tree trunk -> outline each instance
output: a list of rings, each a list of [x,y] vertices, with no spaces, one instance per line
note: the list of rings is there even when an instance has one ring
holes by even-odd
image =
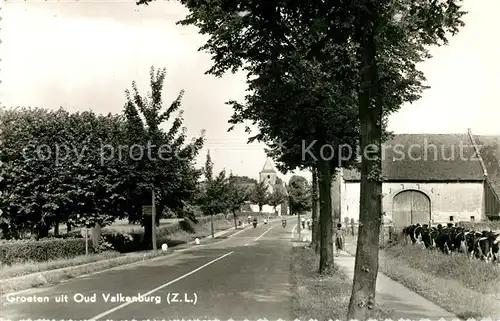
[[[237,228],[237,218],[236,211],[233,211],[233,215],[235,227],[236,230]]]
[[[324,161],[320,160],[318,168],[319,172],[318,178],[319,184],[320,210],[319,228],[320,238],[320,260],[319,273],[329,273],[333,267],[333,246],[332,223],[332,210],[331,193],[332,175],[329,161]]]
[[[211,235],[213,239],[214,237],[214,225],[213,218],[213,214],[210,214],[211,218]]]
[[[67,233],[71,232],[72,228],[72,227],[71,223],[67,223],[66,226],[67,226],[67,230],[66,233]]]
[[[319,251],[319,245],[317,241],[320,240],[317,238],[318,228],[318,182],[317,172],[315,168],[313,166],[312,171],[312,228],[311,247],[318,251]]]
[[[49,233],[50,227],[49,225],[39,225],[36,230],[36,238],[39,239],[48,237]]]
[[[361,60],[360,73],[361,79],[359,95],[359,113],[361,128],[361,137],[360,141],[361,151],[370,152],[371,156],[363,155],[361,169],[360,204],[360,220],[358,228],[358,235],[355,266],[352,291],[348,309],[347,319],[365,320],[371,318],[375,305],[376,283],[378,268],[379,239],[381,216],[382,183],[380,179],[381,167],[382,108],[382,103],[377,99],[381,94],[377,86],[378,72],[376,63],[375,22],[378,15],[376,11],[377,5],[372,1],[367,1],[365,10],[359,15],[357,38],[360,44],[360,56]]]
[[[60,222],[56,221],[54,227],[54,236],[59,236],[59,223]]]
[[[259,204],[259,212],[262,212],[263,206],[262,204]]]
[[[318,179],[318,171],[316,168],[316,182],[317,198],[316,203],[318,219],[317,218],[316,243],[315,253],[319,255],[320,251],[321,237],[320,218],[319,208],[320,208],[319,186]]]
[[[149,214],[148,216],[143,216],[143,220],[144,230],[143,239],[144,249],[151,249],[153,248],[152,239],[153,227],[152,218]]]

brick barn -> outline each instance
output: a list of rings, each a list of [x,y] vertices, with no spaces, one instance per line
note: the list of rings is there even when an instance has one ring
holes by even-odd
[[[470,130],[465,134],[398,134],[384,144],[382,165],[383,187],[383,197],[382,204],[385,224],[391,223],[396,227],[401,227],[416,223],[435,225],[463,221],[500,220],[500,136],[486,136],[474,135]],[[347,217],[359,221],[360,173],[354,170],[340,170],[333,183],[332,190],[332,199],[334,210],[340,212],[342,222]]]

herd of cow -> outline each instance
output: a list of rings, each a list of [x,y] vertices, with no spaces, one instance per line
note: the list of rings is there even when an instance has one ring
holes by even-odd
[[[446,254],[450,254],[454,252],[466,253],[469,258],[475,258],[486,261],[490,261],[494,263],[500,263],[499,251],[500,241],[500,232],[496,231],[477,231],[466,229],[462,227],[454,226],[451,223],[444,227],[440,224],[435,227],[431,227],[426,224],[422,225],[418,224],[411,225],[403,229],[403,233],[407,242],[409,238],[413,244],[422,244],[428,249],[437,249]]]

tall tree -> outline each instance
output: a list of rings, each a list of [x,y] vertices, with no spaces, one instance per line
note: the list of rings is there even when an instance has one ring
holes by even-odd
[[[311,207],[311,189],[308,182],[303,176],[293,175],[290,179],[288,186],[289,202],[290,209],[292,215],[299,214],[309,210]]]
[[[374,0],[364,0],[354,4],[353,40],[358,43],[357,58],[359,62],[359,73],[358,103],[361,132],[360,145],[363,152],[361,167],[360,219],[353,286],[347,317],[351,319],[365,319],[370,317],[375,304],[376,282],[378,271],[378,247],[380,226],[382,219],[382,169],[381,165],[384,115],[400,106],[404,102],[418,99],[423,89],[427,88],[422,84],[425,79],[422,73],[416,69],[415,64],[431,57],[427,46],[447,44],[447,33],[454,35],[463,24],[461,17],[466,13],[460,10],[460,1],[444,0],[395,1],[384,6]],[[404,74],[405,70],[413,72],[413,77]],[[408,79],[412,81],[410,86],[403,86]]]
[[[320,235],[318,229],[319,229],[318,214],[318,180],[316,168],[312,168],[312,191],[311,195],[312,201],[312,230],[311,243],[311,247],[314,248],[316,253],[319,253],[320,249]]]
[[[235,125],[250,120],[259,127],[259,133],[248,140],[264,141],[271,149],[267,152],[278,164],[277,168],[284,172],[298,168],[303,169],[313,166],[323,173],[320,180],[320,196],[321,200],[320,217],[324,234],[319,271],[326,273],[333,265],[333,253],[329,245],[332,237],[331,200],[331,176],[337,166],[347,166],[356,158],[349,155],[338,155],[339,145],[355,146],[358,138],[357,111],[355,104],[355,75],[352,56],[354,45],[347,43],[331,46],[325,49],[317,45],[329,31],[322,27],[329,25],[315,20],[319,12],[326,12],[331,19],[335,10],[327,6],[318,9],[311,6],[306,9],[277,2],[263,4],[247,0],[233,4],[222,1],[216,5],[200,7],[195,3],[188,4],[191,14],[181,23],[199,26],[202,33],[210,35],[210,39],[202,48],[214,54],[214,65],[208,72],[220,76],[227,70],[237,70],[245,62],[249,78],[248,83],[252,93],[246,97],[246,103],[230,102],[235,112],[229,123]],[[336,57],[335,61],[328,61],[325,57]],[[237,14],[247,10],[249,14]]]
[[[142,206],[150,202],[152,192],[154,188],[157,213],[156,222],[158,226],[162,213],[165,213],[167,208],[181,212],[187,200],[194,198],[201,171],[195,169],[195,160],[203,145],[204,139],[204,133],[199,137],[187,142],[186,129],[183,125],[183,111],[179,110],[184,91],[181,91],[177,98],[166,108],[164,108],[162,94],[166,72],[165,68],[156,70],[151,66],[150,75],[150,91],[147,96],[141,96],[135,82],[132,83],[132,92],[126,91],[127,101],[124,108],[124,112],[127,124],[127,135],[126,139],[129,156],[125,158],[129,169],[127,173],[130,183],[130,192],[129,211],[135,214],[145,227],[145,240],[151,240],[152,224],[150,219],[146,220],[140,215]],[[170,120],[178,112],[177,116],[172,120],[170,130],[164,131],[161,126]]]
[[[247,189],[239,183],[239,177],[231,174],[228,179],[228,188],[227,188],[229,208],[233,215],[235,227],[236,230],[237,226],[237,215],[241,208],[245,203],[245,202],[249,200],[249,193]]]
[[[208,72],[219,76],[228,70],[236,71],[244,66],[249,75],[252,90],[251,99],[255,97],[256,90],[290,77],[289,67],[300,65],[292,62],[298,60],[303,62],[305,76],[319,70],[337,80],[329,83],[340,95],[334,93],[325,100],[334,114],[354,106],[356,111],[338,118],[351,123],[352,128],[361,129],[359,139],[362,152],[369,146],[376,147],[368,161],[366,156],[362,161],[362,187],[360,207],[360,224],[363,231],[359,233],[354,282],[348,318],[366,319],[369,315],[374,302],[376,277],[378,268],[378,250],[377,246],[381,213],[380,166],[380,148],[387,115],[399,109],[402,103],[416,101],[425,87],[423,74],[417,69],[417,64],[430,56],[425,46],[445,44],[448,31],[454,34],[463,23],[459,0],[397,0],[386,2],[372,0],[346,1],[332,5],[326,2],[302,3],[283,1],[263,2],[254,0],[203,2],[182,0],[191,13],[182,24],[199,26],[201,33],[210,35],[207,43],[201,48],[211,52],[215,64]],[[296,112],[266,114],[258,111],[272,109],[268,104],[261,104],[255,116],[244,112],[238,119],[252,119],[261,129],[273,128],[278,131],[268,131],[260,136],[261,140],[276,142],[278,137],[288,140],[293,131],[289,131],[290,119],[282,116]],[[331,219],[323,215],[325,206],[331,213],[331,204],[321,196],[330,194],[327,186],[331,184],[332,168],[326,161],[317,163],[321,206],[320,213],[321,223],[331,224]],[[294,101],[318,95],[317,90],[286,96]],[[319,147],[329,142],[330,136],[318,131]],[[276,100],[283,99],[282,91],[266,90]],[[312,118],[320,124],[310,128],[320,128],[322,123],[318,118],[325,114],[316,109],[316,117]],[[335,136],[341,145],[344,140],[342,131]],[[278,124],[273,127],[266,119]],[[293,80],[301,79],[297,72]],[[316,73],[313,78],[320,78],[321,73]],[[329,231],[321,226],[322,233]],[[140,0],[147,3],[152,0]]]
[[[268,201],[269,205],[273,206],[273,212],[276,213],[276,210],[277,206],[281,205],[285,202],[286,196],[281,190],[277,189],[275,189],[269,196],[269,197]]]
[[[262,182],[258,183],[255,183],[251,193],[250,199],[253,203],[258,205],[259,208],[259,212],[262,212],[263,208],[264,205],[268,204],[269,200],[269,195],[268,186],[264,183],[266,182]]]
[[[213,172],[213,163],[209,152],[207,152],[205,165],[203,169],[203,173],[206,179],[205,184],[200,200],[200,207],[204,214],[210,215],[211,221],[211,234],[214,239],[214,227],[213,216],[220,213],[224,213],[231,208],[233,204],[231,202],[230,187],[225,170],[221,171],[215,178]]]

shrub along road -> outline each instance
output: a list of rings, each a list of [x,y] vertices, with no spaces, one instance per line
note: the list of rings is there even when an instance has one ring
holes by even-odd
[[[166,318],[191,318],[246,319],[255,320],[260,318],[275,319],[292,319],[292,306],[290,288],[291,231],[294,224],[289,224],[283,229],[280,221],[276,220],[266,225],[261,222],[257,228],[252,228],[220,242],[199,247],[189,248],[159,260],[122,268],[74,280],[51,287],[35,289],[2,299],[1,317],[13,320],[24,318],[119,320]],[[142,303],[105,302],[103,295],[107,296],[142,296],[154,302]],[[33,303],[11,303],[7,300],[26,298],[33,298],[33,295],[40,299],[48,298],[51,302]],[[82,303],[73,302],[75,294],[80,294],[88,298],[96,295],[96,302]],[[68,302],[56,303],[56,297],[68,297]],[[187,299],[197,302],[174,302],[174,298],[179,301]],[[162,302],[155,302],[159,297]]]

